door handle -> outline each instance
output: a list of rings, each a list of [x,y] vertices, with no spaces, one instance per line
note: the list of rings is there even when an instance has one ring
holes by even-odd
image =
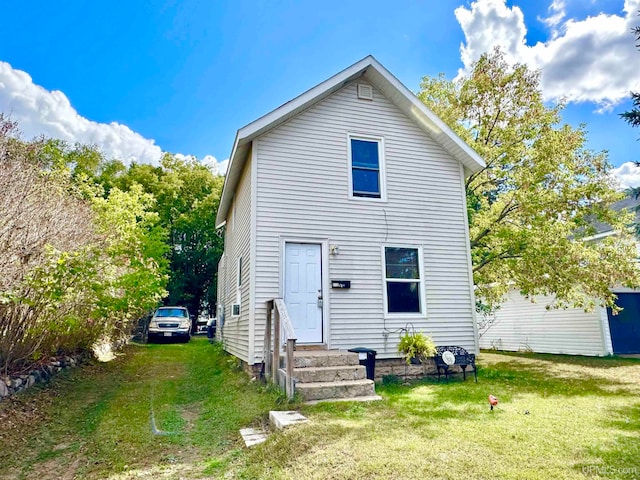
[[[318,291],[317,306],[321,308],[322,306],[323,308],[323,302],[322,289],[319,289]]]

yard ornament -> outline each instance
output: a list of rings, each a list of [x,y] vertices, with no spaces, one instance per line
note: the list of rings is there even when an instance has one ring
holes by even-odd
[[[488,398],[488,400],[490,404],[490,410],[493,410],[494,406],[495,406],[498,404],[498,400],[495,396],[491,395],[489,395]]]

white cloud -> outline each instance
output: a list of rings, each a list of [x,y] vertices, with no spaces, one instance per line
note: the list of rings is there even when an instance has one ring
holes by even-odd
[[[640,186],[640,168],[635,163],[631,162],[627,162],[616,168],[611,171],[611,175],[619,182],[621,188],[624,189],[636,187]]]
[[[570,18],[566,20],[565,5],[562,0],[554,0],[549,7],[550,17],[541,20],[551,29],[550,39],[532,46],[526,45],[527,29],[522,10],[516,6],[509,8],[503,0],[478,0],[472,2],[469,9],[461,6],[454,11],[467,40],[460,48],[464,68],[458,74],[468,72],[473,62],[483,53],[500,44],[508,59],[526,64],[542,71],[542,89],[546,99],[564,99],[574,102],[594,101],[603,108],[611,107],[628,97],[630,90],[640,90],[640,52],[636,49],[634,39],[630,32],[631,28],[638,23],[637,13],[640,8],[640,0],[625,0],[623,15],[601,13],[595,16],[579,20]]]
[[[207,155],[201,159],[199,159],[192,155],[186,155],[179,153],[173,155],[180,160],[188,160],[199,161],[203,165],[207,167],[216,175],[225,175],[228,165],[229,160],[218,161],[215,157],[211,155]]]
[[[133,131],[125,125],[113,122],[108,124],[95,122],[83,117],[74,109],[66,95],[60,91],[49,91],[33,82],[32,78],[25,72],[15,69],[8,63],[0,61],[0,111],[18,123],[20,129],[27,139],[41,135],[68,141],[95,145],[109,158],[116,158],[128,164],[134,162],[158,165],[162,155],[162,150],[152,139],[148,139]],[[223,175],[226,171],[228,161],[218,162],[212,155],[207,155],[201,161],[210,167],[214,172]]]
[[[553,0],[552,4],[549,7],[549,16],[545,18],[538,17],[538,21],[539,20],[550,28],[552,33],[552,38],[557,38],[559,34],[558,27],[566,16],[566,6],[564,0]]]
[[[217,159],[211,155],[207,155],[202,159],[202,163],[210,167],[215,174],[221,175],[225,175],[228,167],[229,159],[221,161],[217,161]]]
[[[19,128],[27,138],[43,135],[68,141],[94,144],[100,148],[107,157],[119,159],[127,163],[134,162],[158,164],[162,153],[161,148],[155,144],[153,140],[147,139],[124,125],[114,122],[109,124],[93,122],[79,115],[62,91],[49,91],[34,83],[31,77],[25,72],[12,68],[10,64],[0,61],[0,110],[19,124]]]

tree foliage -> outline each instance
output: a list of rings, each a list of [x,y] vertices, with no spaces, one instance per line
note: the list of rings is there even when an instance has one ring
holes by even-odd
[[[216,282],[217,264],[222,254],[223,240],[216,234],[215,217],[218,207],[224,179],[213,174],[209,168],[192,159],[181,159],[166,153],[159,167],[143,164],[133,164],[127,171],[122,171],[114,178],[110,178],[103,172],[99,181],[104,185],[116,186],[125,191],[136,185],[141,185],[144,190],[156,199],[156,208],[160,223],[167,229],[169,249],[167,256],[170,268],[170,273],[166,303],[186,306],[190,312],[196,314],[203,309],[213,310],[216,300]]]
[[[164,229],[158,226],[158,216],[153,211],[155,200],[138,186],[127,192],[112,189],[108,194],[89,178],[102,162],[101,154],[94,148],[80,145],[70,146],[57,140],[37,139],[26,143],[18,137],[16,125],[0,116],[0,371],[23,367],[43,356],[89,348],[97,339],[118,337],[129,328],[130,323],[158,303],[165,293],[166,280],[164,255],[166,246]]]
[[[49,149],[45,162],[49,169],[64,177],[68,177],[79,188],[96,196],[108,196],[112,191],[129,192],[141,187],[143,192],[153,198],[153,206],[149,206],[157,216],[158,225],[166,232],[164,257],[168,263],[168,295],[164,300],[166,304],[176,304],[185,306],[195,315],[202,309],[212,310],[216,302],[217,265],[223,249],[223,240],[216,234],[215,220],[224,178],[216,175],[207,167],[192,158],[179,158],[168,153],[164,155],[159,165],[139,164],[134,163],[127,168],[120,160],[105,160],[95,149],[82,145],[60,148],[63,143],[55,140],[48,140]]]
[[[611,305],[615,298],[609,289],[615,285],[638,285],[638,274],[634,263],[635,245],[625,226],[631,221],[629,214],[612,212],[608,207],[621,198],[609,173],[611,168],[604,153],[594,153],[585,149],[586,133],[584,127],[574,128],[561,122],[562,105],[546,106],[541,97],[539,74],[520,64],[510,65],[498,49],[477,60],[469,75],[457,81],[448,81],[443,76],[423,79],[419,98],[485,159],[486,167],[467,178],[466,186],[473,269],[478,298],[488,307],[498,304],[509,288],[516,288],[526,295],[555,295],[555,306],[595,307],[594,298]],[[594,233],[594,221],[607,223],[621,233],[598,241],[588,241]]]

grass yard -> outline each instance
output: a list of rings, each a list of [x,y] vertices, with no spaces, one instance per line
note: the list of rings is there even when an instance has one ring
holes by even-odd
[[[267,442],[249,450],[244,448],[238,433],[239,428],[264,424],[269,409],[286,409],[279,394],[250,380],[237,369],[234,361],[204,339],[193,339],[191,344],[131,346],[127,355],[109,364],[96,365],[64,375],[45,387],[0,404],[0,479],[110,479],[157,478],[318,479],[511,478],[515,479],[582,478],[640,478],[640,360],[584,358],[538,355],[481,354],[479,381],[424,382],[408,386],[390,385],[376,387],[385,400],[367,404],[348,402],[301,407],[311,421],[286,432],[272,434]],[[501,400],[497,408],[490,413],[487,397],[491,393]],[[157,428],[170,435],[153,435],[149,418],[153,410]]]
[[[61,375],[44,388],[36,388],[9,401],[0,402],[0,479],[60,479],[199,478],[205,468],[214,473],[239,451],[238,428],[257,426],[266,421],[269,410],[277,407],[280,394],[252,381],[237,368],[237,363],[217,346],[211,346],[205,338],[193,338],[189,344],[131,345],[126,355],[106,364],[97,364]],[[159,434],[153,435],[150,418],[152,410]]]
[[[233,467],[233,478],[334,479],[421,479],[426,478],[463,479],[640,478],[640,360],[596,359],[542,355],[514,355],[485,353],[481,355],[479,384],[472,381],[443,383],[426,382],[410,386],[397,385],[376,388],[385,400],[374,404],[337,403],[306,407],[304,411],[312,421],[307,425],[274,437],[266,443],[239,457]],[[495,411],[490,412],[487,398],[491,393],[501,400]]]

